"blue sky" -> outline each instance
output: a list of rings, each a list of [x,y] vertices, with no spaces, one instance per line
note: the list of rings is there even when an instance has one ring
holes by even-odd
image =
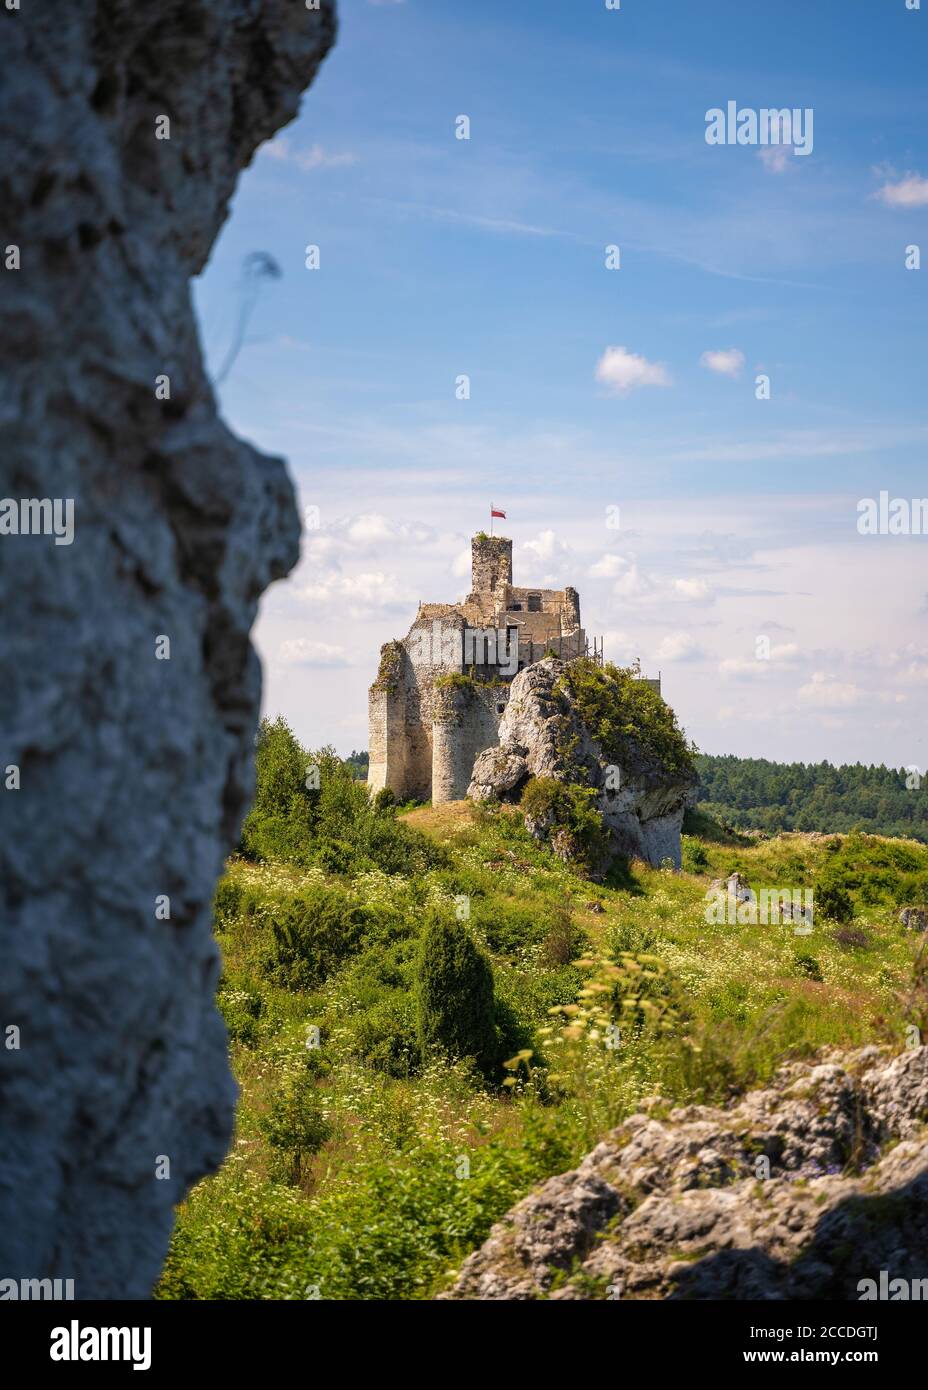
[[[703,0],[626,0],[613,12],[600,0],[342,0],[340,37],[295,121],[259,153],[241,181],[229,219],[195,292],[207,357],[215,370],[233,335],[244,256],[258,250],[273,254],[284,275],[262,288],[243,349],[219,392],[228,422],[264,450],[288,457],[303,505],[318,506],[321,526],[306,533],[301,568],[265,597],[256,637],[266,667],[266,712],[284,712],[305,742],[366,747],[366,694],[381,642],[406,632],[418,599],[455,599],[467,591],[466,548],[492,500],[507,510],[519,583],[574,583],[588,631],[606,634],[607,655],[657,670],[682,723],[705,751],[788,758],[926,764],[928,535],[859,536],[859,498],[927,495],[925,381],[928,270],[906,270],[905,247],[928,249],[928,7],[911,12],[903,0]],[[742,107],[812,108],[813,151],[706,144],[706,111],[734,100]],[[320,246],[320,270],[304,269],[306,244]],[[621,270],[604,267],[607,245],[621,247]],[[770,377],[770,400],[755,399],[757,375]],[[470,140],[455,139],[455,118],[469,116]],[[455,398],[458,375],[470,376],[470,400]],[[757,661],[757,637],[769,637],[771,660]]]

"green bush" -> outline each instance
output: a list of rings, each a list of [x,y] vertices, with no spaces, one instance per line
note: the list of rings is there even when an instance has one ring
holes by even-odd
[[[275,1155],[275,1175],[297,1186],[303,1175],[306,1160],[319,1150],[330,1136],[330,1127],[324,1116],[312,1072],[307,1068],[285,1082],[284,1088],[272,1100],[268,1113],[260,1117],[259,1126]]]
[[[376,867],[389,874],[422,872],[444,861],[446,854],[426,837],[398,821],[389,795],[379,795],[372,801],[365,783],[354,778],[354,766],[340,760],[329,746],[311,753],[303,749],[285,721],[280,717],[275,722],[262,721],[256,741],[256,795],[242,829],[241,850],[247,857],[264,862],[280,861],[307,867],[315,864],[329,872],[348,874]]]
[[[795,963],[798,971],[812,980],[819,983],[823,981],[822,966],[817,958],[807,953],[798,953],[795,958]]]
[[[491,1074],[499,1061],[499,1042],[495,1017],[493,974],[489,963],[476,946],[463,924],[436,914],[427,922],[420,944],[416,965],[416,997],[419,1046],[424,1058],[438,1050],[453,1058],[473,1058],[485,1075]]]
[[[532,777],[525,785],[520,798],[520,808],[524,814],[535,820],[543,820],[550,815],[556,816],[565,805],[565,787],[561,781],[548,777]]]
[[[699,873],[705,869],[709,861],[706,849],[699,840],[684,834],[681,838],[682,854],[682,867],[686,872]]]
[[[222,988],[217,996],[217,1004],[226,1024],[230,1039],[248,1046],[253,1046],[259,1041],[259,1025],[264,1009],[264,1000],[258,991],[250,989]]]
[[[550,821],[550,830],[562,829],[568,833],[572,848],[571,859],[577,867],[588,872],[598,872],[606,866],[610,857],[610,837],[602,817],[595,804],[598,794],[595,789],[575,783],[567,783],[551,778],[532,778],[525,784],[520,801],[520,809],[527,818],[544,823]]]
[[[417,1074],[419,1067],[419,1042],[415,1002],[405,990],[394,990],[384,994],[369,1007],[352,1018],[347,1029],[347,1045],[349,1050],[374,1069],[398,1078],[405,1078]]]
[[[569,902],[564,901],[556,904],[541,945],[541,959],[546,965],[555,967],[569,964],[581,955],[587,944],[585,933],[574,923]]]
[[[367,915],[363,907],[352,900],[339,886],[319,884],[296,895],[289,895],[272,903],[271,935],[261,958],[262,973],[274,983],[296,991],[310,989],[324,981],[345,958],[359,947],[367,922]]]
[[[474,927],[492,952],[512,956],[542,940],[547,929],[547,922],[537,908],[529,908],[499,893],[487,899],[471,899],[471,920]]]
[[[220,929],[231,921],[238,915],[241,904],[241,888],[239,883],[227,874],[219,880],[214,894],[213,905],[213,917],[215,925]]]
[[[813,912],[823,918],[840,923],[846,923],[852,920],[854,913],[852,900],[847,890],[836,877],[826,877],[814,886]]]

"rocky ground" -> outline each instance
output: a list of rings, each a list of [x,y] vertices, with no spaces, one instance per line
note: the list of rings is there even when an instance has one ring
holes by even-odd
[[[918,1047],[895,1056],[873,1045],[844,1055],[832,1051],[813,1063],[788,1063],[765,1089],[750,1092],[726,1109],[696,1106],[674,1109],[655,1097],[598,1145],[575,1170],[552,1178],[518,1204],[492,1231],[484,1246],[467,1259],[446,1299],[858,1299],[862,1279],[919,1279],[928,1269],[928,1047]]]

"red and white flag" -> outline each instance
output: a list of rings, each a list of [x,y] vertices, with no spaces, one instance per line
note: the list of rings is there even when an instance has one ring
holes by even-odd
[[[504,511],[495,509],[491,507],[491,518],[497,518],[506,519],[506,514]]]

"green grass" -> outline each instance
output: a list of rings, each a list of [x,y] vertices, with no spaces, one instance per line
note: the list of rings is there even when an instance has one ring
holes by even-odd
[[[697,820],[686,839],[682,874],[635,864],[615,868],[604,886],[585,883],[527,835],[517,810],[456,804],[410,810],[399,822],[441,852],[417,858],[411,874],[367,866],[334,873],[323,865],[231,860],[216,903],[216,933],[225,961],[219,996],[241,1094],[235,1146],[219,1174],[200,1183],[181,1207],[159,1298],[415,1299],[433,1296],[509,1207],[542,1178],[571,1166],[646,1096],[660,1091],[670,1103],[720,1102],[769,1077],[785,1058],[873,1040],[903,1047],[917,939],[897,924],[899,906],[928,897],[928,847],[855,834],[837,839],[795,834],[756,841]],[[492,965],[501,1026],[511,1049],[504,1085],[465,1061],[422,1060],[416,1034],[414,971],[423,924],[434,912],[460,913],[466,900],[467,928]],[[824,876],[841,878],[854,902],[853,933],[817,921],[812,936],[796,937],[789,926],[707,925],[705,894],[711,880],[738,870],[756,887],[811,887]],[[620,1029],[620,1046],[608,1047],[609,1027]]]

